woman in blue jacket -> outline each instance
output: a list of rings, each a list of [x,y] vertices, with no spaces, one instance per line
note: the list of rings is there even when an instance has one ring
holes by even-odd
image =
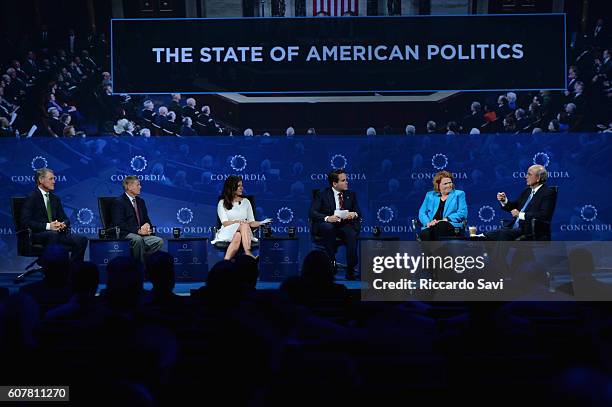
[[[440,237],[451,236],[455,236],[455,227],[463,228],[463,223],[467,218],[468,211],[464,191],[454,189],[453,178],[452,174],[447,171],[440,171],[433,177],[433,184],[434,190],[427,193],[419,211],[419,219],[423,227],[419,235],[421,240],[426,241],[439,240]]]

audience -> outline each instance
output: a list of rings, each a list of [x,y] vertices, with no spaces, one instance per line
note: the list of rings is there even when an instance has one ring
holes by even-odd
[[[0,349],[5,368],[22,381],[51,377],[71,385],[71,399],[77,399],[104,385],[107,394],[101,398],[117,397],[156,405],[190,399],[206,380],[209,394],[221,394],[222,383],[233,377],[231,403],[277,405],[287,399],[281,393],[313,387],[305,401],[330,400],[337,396],[346,401],[360,394],[379,399],[389,385],[393,388],[405,382],[405,371],[414,365],[422,366],[411,380],[411,389],[435,389],[442,394],[448,390],[449,383],[430,379],[463,368],[466,362],[477,365],[495,359],[495,365],[471,375],[471,380],[487,381],[488,391],[498,391],[499,386],[519,385],[524,389],[543,389],[550,384],[550,373],[579,361],[588,365],[591,356],[583,347],[595,348],[602,352],[608,346],[603,337],[612,325],[595,303],[536,303],[523,301],[502,303],[370,303],[360,301],[358,292],[334,281],[334,274],[325,252],[312,250],[304,259],[299,276],[287,278],[278,290],[255,290],[259,273],[257,260],[249,256],[237,256],[234,261],[220,261],[208,273],[207,284],[189,297],[175,294],[174,257],[161,251],[147,258],[145,267],[130,257],[115,258],[107,265],[108,284],[100,296],[96,296],[99,279],[98,268],[90,262],[70,264],[67,252],[59,246],[49,246],[41,262],[45,268],[45,279],[37,285],[48,291],[67,290],[63,300],[24,287],[19,294],[0,296]],[[516,287],[518,298],[529,299],[535,295],[566,299],[573,294],[587,300],[594,291],[603,298],[610,295],[610,286],[594,279],[592,254],[581,248],[569,253],[573,283],[560,285],[557,293],[551,292],[543,267],[527,260],[507,284]],[[524,370],[520,377],[512,373],[512,362],[520,355],[522,367],[534,363],[550,372]],[[149,292],[143,289],[145,273],[154,288]],[[567,358],[568,345],[578,350]],[[456,385],[468,380],[456,379]],[[449,400],[442,395],[435,400]]]
[[[204,105],[198,111],[196,98],[190,97],[183,104],[181,94],[172,94],[155,100],[142,97],[113,94],[108,51],[105,35],[82,35],[72,29],[64,42],[50,42],[47,37],[57,34],[44,28],[38,35],[47,39],[33,42],[34,47],[22,53],[9,52],[0,63],[0,117],[9,121],[9,127],[4,121],[0,136],[27,134],[37,137],[47,135],[59,137],[72,135],[71,129],[64,133],[65,128],[72,125],[76,134],[105,135],[113,134],[113,126],[122,118],[134,123],[131,134],[139,134],[145,128],[152,135],[172,135],[179,136],[237,134],[237,128],[212,118],[210,106]],[[568,67],[568,83],[566,91],[483,93],[469,104],[469,114],[465,115],[451,107],[437,118],[426,123],[424,131],[428,133],[441,132],[435,121],[447,123],[445,134],[470,133],[472,129],[479,129],[481,133],[516,132],[532,133],[534,128],[553,129],[548,131],[571,132],[596,131],[607,124],[607,119],[612,113],[612,64],[609,35],[600,27],[597,43],[586,41],[574,44],[572,64]],[[374,135],[376,127],[384,129],[383,134],[393,134],[394,123],[377,123],[366,130],[366,135]],[[71,115],[72,123],[65,123],[60,119],[63,114]],[[418,129],[406,126],[405,133],[409,135],[416,134]],[[285,130],[286,137],[296,133],[292,126]],[[31,109],[21,108],[38,104],[41,110]],[[556,119],[560,127],[546,125]],[[315,135],[312,127],[305,134]],[[44,100],[40,107],[41,93]]]

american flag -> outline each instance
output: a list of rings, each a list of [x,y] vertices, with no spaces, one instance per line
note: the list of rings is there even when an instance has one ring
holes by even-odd
[[[359,4],[361,0],[307,0],[307,9],[308,14],[312,13],[312,16],[316,16],[320,12],[326,12],[330,16],[341,16],[350,11],[352,15],[359,15],[360,11],[360,6],[365,8],[365,0],[362,5]],[[362,12],[366,12],[364,8]]]

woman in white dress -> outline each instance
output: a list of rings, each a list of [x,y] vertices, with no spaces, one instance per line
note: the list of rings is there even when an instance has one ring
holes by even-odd
[[[251,251],[251,242],[257,240],[252,233],[251,228],[255,228],[260,226],[262,222],[255,221],[253,208],[249,200],[242,197],[243,189],[242,177],[231,175],[226,180],[223,187],[222,198],[218,203],[217,212],[222,225],[217,234],[212,244],[221,241],[230,242],[225,255],[224,259],[229,260],[234,257],[242,245],[245,254],[254,257]]]

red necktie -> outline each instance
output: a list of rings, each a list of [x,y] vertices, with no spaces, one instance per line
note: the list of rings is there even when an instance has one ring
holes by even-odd
[[[141,224],[139,210],[136,201],[135,197],[132,201],[135,211],[136,216],[137,218],[138,225],[140,228]]]
[[[342,210],[346,209],[344,207],[344,201],[343,194],[341,193],[338,194],[339,201],[339,205],[341,210]]]

